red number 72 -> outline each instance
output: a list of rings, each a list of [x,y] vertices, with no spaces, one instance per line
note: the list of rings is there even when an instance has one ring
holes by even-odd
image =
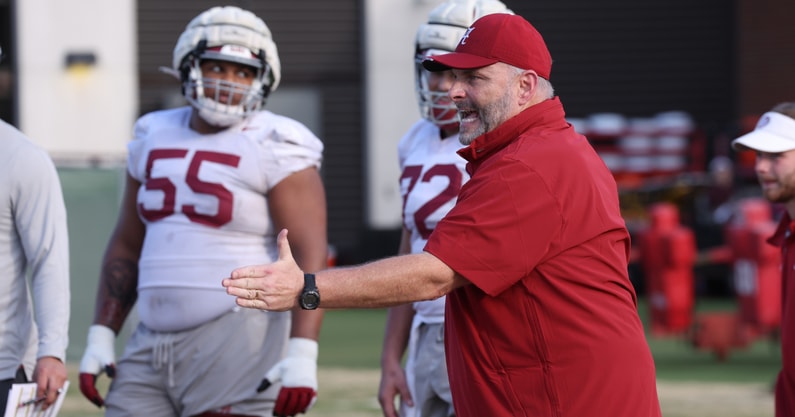
[[[428,239],[433,229],[426,226],[426,219],[440,207],[449,201],[456,198],[461,187],[462,183],[462,174],[455,164],[440,164],[434,166],[427,170],[421,178],[423,182],[429,182],[433,177],[438,176],[447,177],[449,181],[448,186],[437,195],[429,200],[414,213],[414,220],[416,228],[423,239]],[[422,171],[422,166],[417,165],[415,166],[406,166],[401,176],[401,180],[409,178],[408,190],[403,200],[403,208],[405,213],[406,197],[411,192],[420,178]]]

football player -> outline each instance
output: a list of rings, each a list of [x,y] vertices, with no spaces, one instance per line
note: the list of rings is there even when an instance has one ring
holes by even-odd
[[[429,56],[453,51],[471,23],[483,15],[494,13],[513,13],[499,0],[449,0],[432,9],[427,22],[418,28],[415,40],[415,85],[421,117],[401,139],[398,145],[398,157],[401,170],[400,187],[403,200],[403,229],[398,254],[422,252],[428,238],[437,223],[454,205],[460,188],[468,178],[465,168],[466,161],[455,153],[462,146],[458,139],[459,123],[457,108],[447,94],[452,78],[452,71],[430,72],[423,68],[422,61]],[[385,417],[446,417],[454,415],[445,361],[444,344],[444,322],[445,296],[434,300],[418,302],[390,308],[388,312],[381,362],[382,372],[379,390],[379,400]],[[395,398],[400,397],[400,412],[395,411]],[[408,348],[405,369],[401,366],[402,357]]]
[[[104,254],[93,323],[88,332],[86,351],[80,365],[80,390],[91,402],[107,408],[105,416],[289,416],[308,411],[317,397],[316,361],[322,313],[318,310],[269,313],[237,307],[218,282],[236,266],[276,259],[275,231],[288,227],[303,268],[312,271],[325,267],[327,257],[325,192],[319,173],[323,148],[321,141],[301,123],[263,109],[266,98],[279,85],[281,68],[276,46],[266,23],[249,11],[229,6],[208,9],[191,20],[175,44],[172,71],[179,76],[188,106],[148,113],[135,123],[133,140],[129,143],[126,184],[118,220]],[[113,342],[136,301],[140,321],[127,343],[124,353],[116,362]],[[102,372],[114,378],[104,401],[94,384]]]

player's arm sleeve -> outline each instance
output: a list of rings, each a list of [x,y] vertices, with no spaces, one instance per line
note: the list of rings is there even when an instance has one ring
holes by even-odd
[[[145,143],[144,138],[148,135],[149,129],[149,121],[151,117],[147,114],[138,119],[135,124],[133,130],[133,138],[127,145],[127,171],[133,178],[140,182],[144,182],[145,178],[145,165],[146,161],[141,161],[142,156],[145,154],[144,149]]]
[[[296,121],[286,118],[282,118],[275,128],[269,132],[267,140],[263,142],[263,166],[266,170],[266,175],[269,189],[291,174],[312,167],[320,169],[323,157],[323,144],[308,128]]]
[[[34,149],[21,153],[15,161],[17,172],[15,188],[15,205],[14,216],[21,242],[29,267],[35,316],[39,334],[39,343],[37,358],[52,356],[64,361],[68,340],[68,331],[70,308],[69,263],[69,243],[66,211],[59,177],[54,165],[48,155],[43,150]]]

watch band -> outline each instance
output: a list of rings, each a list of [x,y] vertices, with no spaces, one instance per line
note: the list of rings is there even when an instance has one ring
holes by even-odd
[[[299,297],[299,304],[302,309],[311,310],[318,308],[320,300],[320,295],[315,280],[315,275],[310,273],[304,273],[304,287],[300,296]]]

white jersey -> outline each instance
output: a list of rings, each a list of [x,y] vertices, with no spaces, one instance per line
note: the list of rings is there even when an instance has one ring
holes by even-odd
[[[401,172],[400,188],[403,199],[403,223],[411,235],[410,240],[412,253],[422,252],[429,236],[439,222],[455,204],[460,188],[469,177],[465,170],[466,161],[455,152],[462,147],[457,134],[444,139],[440,139],[440,129],[429,121],[422,119],[414,124],[398,143],[398,155]],[[440,322],[444,320],[444,310],[445,296],[436,300],[417,302],[413,304],[417,316],[424,322]]]
[[[129,143],[128,171],[142,185],[138,193],[138,212],[147,229],[139,264],[139,293],[138,312],[143,323],[154,330],[175,331],[201,324],[235,307],[234,297],[229,297],[219,282],[238,266],[272,262],[277,258],[276,235],[268,210],[267,193],[278,183],[291,174],[309,167],[320,167],[323,148],[321,141],[300,122],[264,110],[242,122],[216,134],[202,135],[189,128],[190,106],[146,114],[136,122],[133,142]]]

